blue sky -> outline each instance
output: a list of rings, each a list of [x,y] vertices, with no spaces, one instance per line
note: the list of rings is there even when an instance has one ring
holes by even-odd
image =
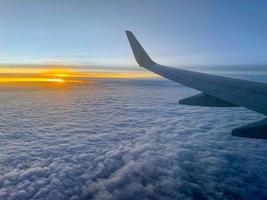
[[[164,1],[148,0],[127,1],[117,0],[89,0],[45,0],[1,0],[0,5],[0,63],[61,63],[110,66],[136,66],[124,31],[132,30],[148,52],[156,61],[176,65],[217,65],[240,64],[267,64],[267,28],[266,24],[267,18],[267,1],[261,0],[201,0],[168,0]]]

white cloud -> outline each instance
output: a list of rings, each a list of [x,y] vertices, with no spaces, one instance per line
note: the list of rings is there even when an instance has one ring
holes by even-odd
[[[166,82],[150,81],[146,82],[114,80],[111,82],[104,82],[91,86],[62,91],[48,90],[41,93],[37,89],[25,92],[11,91],[1,96],[2,105],[0,111],[2,113],[0,131],[0,199],[12,200],[17,199],[146,199],[267,199],[267,166],[266,155],[267,151],[265,141],[236,138],[230,135],[231,129],[261,118],[258,114],[239,108],[210,108],[182,106],[178,104],[178,99],[194,94],[195,91]],[[19,98],[12,98],[15,94]]]

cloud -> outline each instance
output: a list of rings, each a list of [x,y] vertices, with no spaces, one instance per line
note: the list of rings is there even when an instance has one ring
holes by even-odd
[[[21,93],[17,91],[11,91],[5,94],[6,99],[0,111],[5,114],[1,116],[0,163],[0,199],[12,200],[17,199],[100,199],[106,200],[127,199],[255,199],[267,199],[267,165],[266,156],[267,150],[265,141],[237,138],[230,135],[230,129],[262,118],[262,116],[241,108],[210,108],[182,106],[178,104],[178,99],[195,93],[195,91],[166,82],[152,81],[143,82],[135,81],[114,81],[104,82],[88,87],[59,92],[51,91],[29,91]],[[16,94],[19,98],[11,98]]]

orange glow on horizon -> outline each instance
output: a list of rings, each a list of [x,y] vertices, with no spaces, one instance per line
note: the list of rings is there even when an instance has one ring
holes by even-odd
[[[86,79],[91,79],[89,78],[96,79],[138,79],[153,78],[158,77],[152,73],[146,72],[90,72],[84,71],[86,72],[80,72],[69,68],[65,68],[60,66],[59,67],[55,67],[38,68],[8,67],[0,67],[0,83],[21,82],[38,82],[63,83],[86,82]]]
[[[19,77],[14,78],[0,77],[0,83],[16,82],[53,82],[62,83],[65,81],[62,79],[46,78],[21,78],[23,77],[17,78]]]

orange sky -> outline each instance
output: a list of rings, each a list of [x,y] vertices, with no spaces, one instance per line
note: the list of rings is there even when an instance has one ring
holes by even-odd
[[[150,72],[136,71],[117,71],[113,72],[103,71],[81,71],[75,70],[69,67],[59,66],[32,67],[6,67],[2,66],[0,69],[0,83],[33,82],[52,82],[56,83],[77,82],[82,82],[91,79],[104,78],[113,79],[111,78],[124,79],[145,79],[158,77]]]

